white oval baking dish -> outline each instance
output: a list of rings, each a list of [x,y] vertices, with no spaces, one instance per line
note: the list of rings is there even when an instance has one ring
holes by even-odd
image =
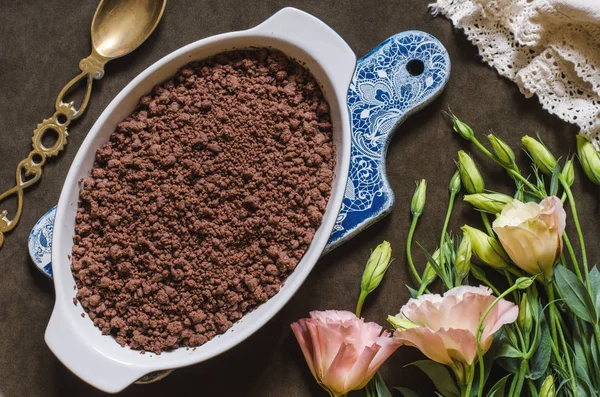
[[[348,173],[350,153],[350,127],[346,98],[356,61],[354,53],[343,39],[327,25],[313,16],[293,8],[285,8],[258,26],[249,30],[218,35],[192,43],[166,56],[148,68],[127,85],[108,106],[98,119],[82,144],[71,166],[62,190],[57,209],[53,240],[52,260],[56,293],[56,303],[45,334],[46,343],[63,364],[83,380],[97,388],[110,393],[119,392],[144,375],[154,371],[166,370],[198,363],[220,354],[241,342],[255,332],[278,312],[300,287],[320,256],[331,234],[343,197]],[[202,59],[223,51],[249,47],[271,47],[282,51],[306,66],[320,83],[330,105],[335,143],[337,148],[337,160],[331,196],[322,223],[305,255],[278,294],[251,313],[247,314],[228,331],[194,350],[182,348],[158,355],[140,352],[119,346],[111,336],[103,336],[87,316],[82,317],[83,307],[73,304],[75,282],[70,269],[70,259],[79,191],[78,179],[88,175],[93,165],[96,150],[106,142],[118,123],[133,111],[140,97],[150,92],[153,87],[174,75],[179,68],[191,61]]]

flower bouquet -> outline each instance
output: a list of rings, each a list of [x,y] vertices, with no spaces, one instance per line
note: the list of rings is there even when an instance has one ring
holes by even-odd
[[[407,263],[416,282],[415,288],[408,287],[412,298],[400,308],[398,314],[389,316],[390,330],[360,318],[363,304],[367,296],[378,287],[391,262],[391,246],[385,241],[373,251],[364,271],[356,311],[313,311],[309,318],[297,321],[292,327],[311,372],[319,384],[332,396],[344,396],[353,390],[363,389],[368,397],[392,396],[390,391],[377,371],[387,358],[403,345],[417,347],[428,359],[413,363],[433,381],[439,395],[446,397],[555,396],[599,396],[600,389],[600,272],[589,260],[575,200],[571,188],[575,180],[574,158],[557,159],[540,140],[525,136],[522,143],[531,160],[531,176],[521,170],[516,163],[513,150],[495,134],[488,135],[489,149],[482,144],[469,126],[448,112],[455,131],[505,171],[514,182],[514,191],[508,194],[485,190],[484,180],[473,159],[464,151],[458,152],[457,169],[449,184],[449,198],[446,216],[437,248],[431,253],[412,241],[426,202],[426,180],[419,181],[411,203],[412,222],[408,234],[406,249]],[[455,201],[463,190],[465,200],[481,214],[482,227],[463,225],[460,236],[449,233],[448,227]],[[586,139],[577,137],[578,160],[586,175],[593,183],[600,184],[600,155]],[[422,271],[418,271],[412,256],[415,244],[428,260]],[[565,230],[567,222],[573,223],[578,236],[568,236]],[[395,388],[406,397],[419,396],[416,392],[403,388]],[[432,287],[445,291],[441,295],[429,292]]]

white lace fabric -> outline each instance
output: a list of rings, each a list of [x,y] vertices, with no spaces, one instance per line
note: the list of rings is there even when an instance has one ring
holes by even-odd
[[[483,60],[493,67],[502,75],[515,82],[526,97],[537,96],[544,109],[564,120],[579,126],[581,134],[594,142],[600,149],[600,0],[437,0],[431,7],[435,16],[439,12],[450,19],[455,27],[463,30],[467,36],[478,48]]]

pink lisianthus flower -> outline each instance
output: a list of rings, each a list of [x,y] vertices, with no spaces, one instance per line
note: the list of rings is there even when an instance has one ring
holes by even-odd
[[[435,294],[425,294],[416,299],[410,299],[395,317],[390,316],[389,321],[397,328],[393,337],[400,343],[416,347],[425,355],[432,360],[452,368],[460,381],[464,373],[464,369],[473,364],[477,356],[477,331],[480,319],[496,298],[488,287],[461,286],[449,290],[442,296]],[[480,343],[483,355],[488,351],[492,343],[494,335],[503,325],[513,323],[518,317],[518,306],[502,298],[491,310],[483,322],[483,330],[481,334]]]
[[[364,388],[387,358],[400,346],[399,342],[394,340],[380,325],[357,318],[354,314],[348,311],[330,311],[314,311],[310,313],[310,318],[301,319],[291,325],[311,372],[319,384],[333,396],[344,396],[351,391]]]

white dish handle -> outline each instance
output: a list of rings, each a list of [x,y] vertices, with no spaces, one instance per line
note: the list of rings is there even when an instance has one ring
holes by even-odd
[[[313,58],[323,69],[330,78],[334,91],[345,95],[350,84],[356,65],[356,57],[353,51],[337,32],[322,21],[307,13],[292,7],[286,7],[276,13],[258,26],[249,30],[254,35],[263,35],[269,37],[275,36],[279,39],[301,48],[310,48],[310,54]]]
[[[103,354],[101,350],[94,347],[94,343],[86,343],[85,336],[77,332],[71,324],[65,309],[54,309],[45,334],[45,341],[52,352],[74,373],[86,382],[97,388],[110,393],[116,393],[122,390],[152,370],[146,369],[113,359]],[[117,345],[114,341],[109,342]]]

